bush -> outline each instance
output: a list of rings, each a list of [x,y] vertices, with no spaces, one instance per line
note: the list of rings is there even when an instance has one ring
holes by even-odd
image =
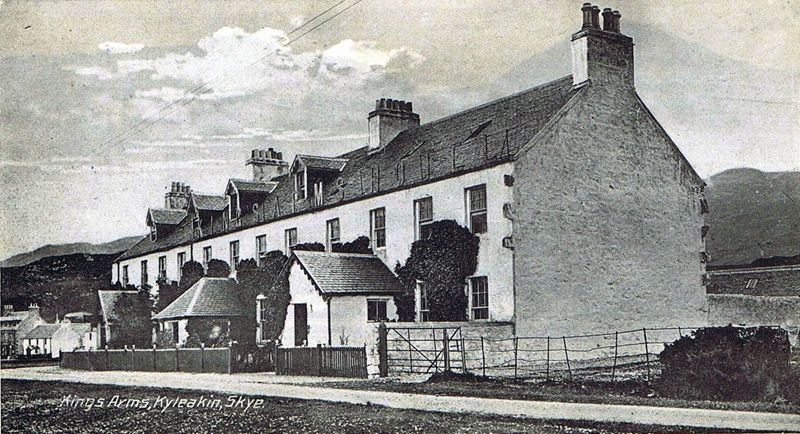
[[[743,328],[728,326],[703,328],[666,346],[659,357],[663,367],[661,376],[656,386],[664,396],[686,399],[703,399],[732,401],[774,399],[784,394],[785,384],[791,383],[789,376],[790,347],[787,332],[781,329],[764,327]]]
[[[208,262],[206,277],[228,278],[231,273],[231,269],[228,263],[222,260],[218,259],[212,259]]]

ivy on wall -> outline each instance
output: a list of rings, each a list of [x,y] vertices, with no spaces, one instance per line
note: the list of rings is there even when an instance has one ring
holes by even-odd
[[[257,325],[257,296],[262,295],[264,301],[262,305],[266,311],[261,315],[266,319],[261,325],[266,329],[263,336],[267,341],[278,339],[283,329],[288,306],[290,302],[288,272],[288,264],[289,258],[280,251],[276,250],[268,252],[262,260],[260,266],[252,258],[240,262],[237,271],[238,284],[237,291],[241,304],[245,307],[247,315],[242,322],[243,327],[242,336],[237,336],[237,341],[246,346],[255,345]]]
[[[405,289],[404,293],[394,297],[400,321],[411,321],[415,319],[414,293],[418,281],[426,281],[429,316],[430,321],[465,321],[467,317],[468,298],[465,290],[466,278],[476,272],[479,247],[479,238],[453,220],[442,220],[431,223],[431,236],[427,239],[415,241],[412,245],[410,256],[403,265],[397,264],[395,271]]]

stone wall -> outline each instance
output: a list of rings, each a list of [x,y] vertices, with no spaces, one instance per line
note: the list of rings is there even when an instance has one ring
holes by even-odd
[[[703,185],[632,89],[607,83],[600,85],[592,83],[584,89],[556,122],[524,150],[514,167],[514,251],[516,327],[519,335],[556,335],[612,331],[645,327],[702,326],[706,321],[705,291],[702,282],[704,268],[699,254],[705,247],[700,233],[704,219],[699,206]]]

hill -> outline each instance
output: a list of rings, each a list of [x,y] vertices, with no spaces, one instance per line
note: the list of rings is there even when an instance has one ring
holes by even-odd
[[[18,254],[6,259],[0,263],[0,267],[16,267],[29,264],[46,257],[59,256],[81,253],[98,255],[115,253],[125,251],[141,240],[142,236],[131,236],[104,243],[97,244],[85,243],[86,242],[54,245],[46,245],[29,252]]]
[[[706,195],[711,211],[705,218],[710,228],[707,240],[707,249],[711,256],[710,266],[748,264],[761,258],[790,257],[800,254],[800,172],[763,172],[753,169],[731,169],[712,176],[707,180]]]
[[[38,302],[45,320],[54,321],[57,314],[60,318],[66,313],[77,311],[94,312],[96,301],[96,290],[110,288],[112,261],[122,252],[115,252],[110,254],[89,254],[81,253],[43,258],[32,263],[17,267],[5,267],[0,270],[0,297],[3,305],[13,304],[16,309],[24,309],[32,302]]]

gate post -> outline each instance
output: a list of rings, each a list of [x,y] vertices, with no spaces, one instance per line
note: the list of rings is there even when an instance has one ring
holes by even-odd
[[[385,323],[381,322],[378,328],[378,343],[379,365],[379,377],[384,378],[388,376],[388,351],[387,334],[388,336],[387,328]]]
[[[449,344],[449,339],[448,332],[447,328],[443,328],[443,348],[444,368],[443,372],[450,371]]]

